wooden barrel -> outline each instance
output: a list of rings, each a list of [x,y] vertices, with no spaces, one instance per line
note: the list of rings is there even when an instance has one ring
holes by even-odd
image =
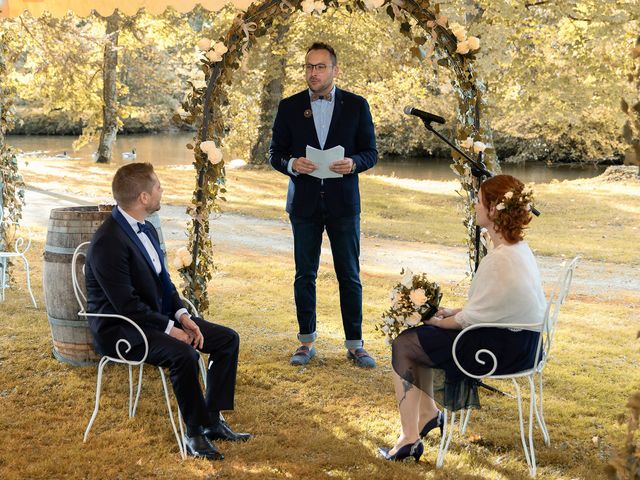
[[[93,349],[93,340],[86,318],[77,316],[79,308],[72,286],[71,265],[73,254],[78,245],[91,239],[98,228],[111,213],[111,208],[100,212],[97,206],[85,206],[51,209],[44,254],[43,283],[46,309],[53,341],[53,356],[59,360],[77,367],[96,363],[100,357]],[[155,213],[147,219],[157,228],[160,235],[162,249],[166,251],[160,228],[159,216]],[[79,278],[84,279],[82,272],[78,272]]]

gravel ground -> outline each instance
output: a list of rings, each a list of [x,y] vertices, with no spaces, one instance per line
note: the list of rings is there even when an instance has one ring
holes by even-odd
[[[402,267],[408,266],[415,272],[424,271],[441,281],[459,281],[465,278],[467,270],[466,248],[363,236],[361,243],[361,267],[364,272],[378,274],[399,274]],[[224,213],[212,219],[213,242],[217,249],[247,250],[256,253],[268,255],[285,255],[292,258],[293,243],[289,224],[283,221],[266,220]],[[573,292],[586,295],[609,296],[630,295],[640,298],[640,275],[637,268],[622,264],[583,260],[576,271],[572,287]],[[39,229],[46,229],[51,208],[95,204],[90,200],[46,191],[30,187],[26,191],[26,205],[23,211],[23,223]],[[188,219],[184,206],[164,205],[160,212],[163,234],[168,242],[186,240],[185,228]],[[555,280],[562,259],[557,257],[538,256],[543,282],[550,283]],[[331,255],[326,235],[322,252],[322,262],[331,262]]]

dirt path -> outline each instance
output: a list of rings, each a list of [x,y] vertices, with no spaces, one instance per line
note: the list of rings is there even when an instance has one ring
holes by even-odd
[[[399,274],[402,267],[409,266],[414,272],[423,271],[442,281],[458,281],[464,278],[467,270],[466,249],[435,244],[412,242],[363,236],[361,248],[361,266],[365,273],[390,275]],[[292,259],[293,243],[289,224],[283,221],[266,220],[225,213],[212,219],[213,241],[217,248],[252,252],[272,256],[277,254]],[[620,264],[582,260],[576,273],[572,288],[574,292],[586,295],[597,295],[605,298],[623,295],[640,298],[640,273],[636,268]],[[45,231],[51,208],[96,204],[90,199],[69,196],[29,187],[26,192],[26,205],[23,212],[23,220],[27,225],[37,227],[38,231]],[[184,242],[186,238],[185,228],[188,220],[184,206],[164,205],[161,212],[163,234],[168,242]],[[562,258],[539,256],[538,260],[544,283],[554,282]],[[331,255],[326,236],[322,252],[322,262],[331,262]]]

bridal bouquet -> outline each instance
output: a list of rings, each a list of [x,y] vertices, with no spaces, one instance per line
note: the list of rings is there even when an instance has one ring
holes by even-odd
[[[405,329],[415,327],[431,318],[437,312],[442,295],[438,283],[429,281],[425,273],[414,274],[411,270],[406,268],[401,271],[402,279],[390,292],[391,307],[383,313],[381,322],[375,328],[385,336],[387,345]]]

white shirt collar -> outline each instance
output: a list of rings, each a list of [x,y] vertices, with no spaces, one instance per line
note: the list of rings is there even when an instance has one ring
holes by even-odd
[[[142,223],[144,224],[146,222],[140,222],[136,219],[130,215],[119,206],[117,206],[118,209],[123,216],[127,221],[135,233],[139,233],[138,223]]]

